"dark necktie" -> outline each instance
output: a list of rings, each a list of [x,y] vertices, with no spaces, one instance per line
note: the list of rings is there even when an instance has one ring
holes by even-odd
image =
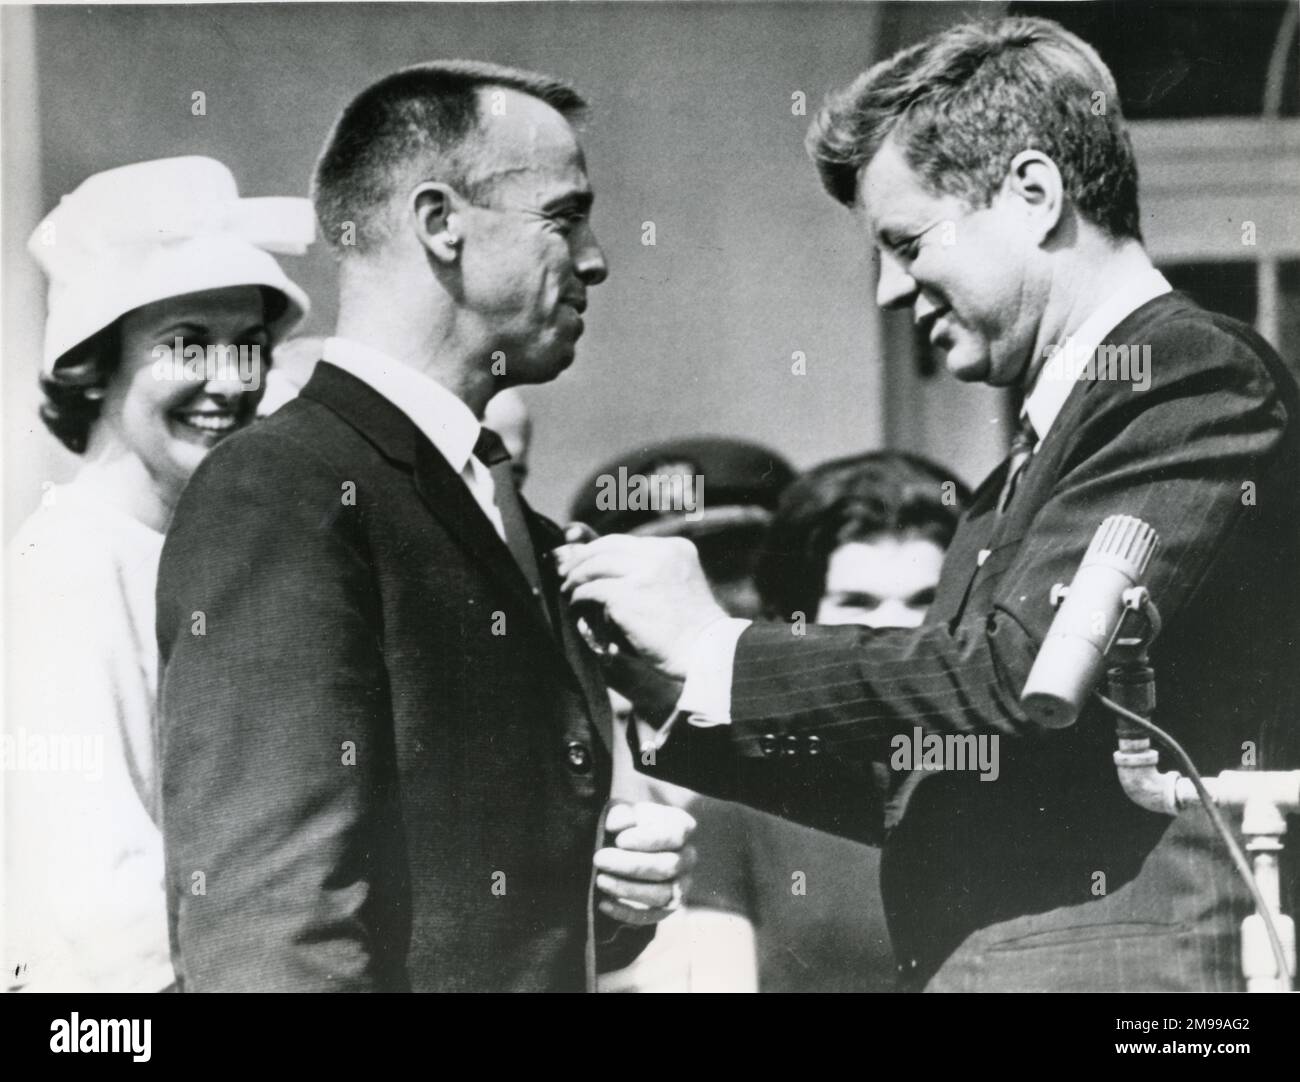
[[[1016,431],[1012,438],[1007,471],[997,505],[999,514],[1004,514],[1012,498],[1021,474],[1028,463],[1038,442],[1038,438],[1027,414],[1022,414]]]
[[[501,516],[507,545],[548,619],[549,615],[544,598],[539,566],[515,483],[510,456],[498,434],[488,428],[482,427],[472,454],[490,470],[494,485],[494,502]]]

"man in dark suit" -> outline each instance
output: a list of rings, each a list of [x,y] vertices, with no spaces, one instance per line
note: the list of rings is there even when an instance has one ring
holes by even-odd
[[[1070,581],[1099,523],[1121,512],[1147,520],[1163,539],[1145,577],[1165,622],[1152,654],[1160,693],[1155,717],[1182,742],[1202,770],[1295,767],[1299,697],[1294,652],[1300,636],[1300,393],[1278,356],[1250,329],[1171,292],[1141,247],[1136,172],[1112,77],[1092,48],[1047,20],[1011,19],[950,29],[870,69],[824,107],[808,142],[829,192],[852,209],[880,251],[879,303],[912,308],[917,323],[960,379],[1022,388],[1026,405],[1011,457],[979,488],[953,542],[927,622],[913,631],[748,625],[725,618],[710,600],[687,542],[611,537],[564,552],[560,568],[574,601],[603,604],[636,653],[676,686],[681,698],[635,690],[665,729],[641,754],[645,768],[688,786],[883,845],[882,889],[905,987],[945,990],[1239,989],[1239,923],[1252,906],[1200,808],[1172,818],[1139,809],[1121,791],[1112,762],[1114,719],[1092,706],[1067,730],[1037,728],[1018,703],[1027,673],[1053,619],[1051,585]],[[995,752],[995,770],[930,769],[898,749],[919,728],[923,735],[972,734]],[[875,802],[867,778],[871,762],[891,763],[896,774],[893,799]]]
[[[610,716],[604,683],[574,628],[548,555],[562,534],[520,501],[501,440],[478,420],[497,389],[553,379],[572,363],[588,289],[606,278],[605,260],[587,219],[592,195],[570,120],[583,104],[571,87],[534,74],[464,61],[401,70],[361,93],[342,114],[317,165],[313,194],[322,228],[340,258],[339,330],[300,396],[244,435],[216,447],[180,502],[163,556],[158,591],[164,809],[173,957],[183,990],[578,990],[593,986],[596,969],[626,965],[680,899],[691,820],[683,811],[607,803],[611,780]]]

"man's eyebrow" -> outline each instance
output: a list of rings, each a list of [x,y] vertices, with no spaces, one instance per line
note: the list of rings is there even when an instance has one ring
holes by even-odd
[[[585,212],[590,210],[594,202],[594,194],[590,189],[570,191],[557,196],[547,201],[542,208],[546,212],[562,209],[574,208]]]
[[[166,323],[148,332],[152,336],[175,335],[183,336],[197,334],[206,334],[208,330],[206,324],[192,320],[181,320],[174,322]]]
[[[190,320],[184,320],[167,324],[150,333],[154,336],[169,336],[194,337],[205,336],[213,332],[213,328],[208,324],[200,321]],[[240,338],[249,337],[255,334],[269,334],[268,328],[265,321],[257,321],[239,330],[233,337]]]
[[[912,239],[917,234],[907,227],[896,222],[890,222],[876,225],[875,236],[877,243],[890,248],[894,248]]]
[[[832,595],[839,604],[848,607],[875,608],[881,604],[881,599],[868,592],[857,590],[843,590]]]

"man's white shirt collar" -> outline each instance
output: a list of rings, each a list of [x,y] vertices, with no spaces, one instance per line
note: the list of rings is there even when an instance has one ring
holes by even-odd
[[[505,524],[496,501],[495,483],[488,466],[472,455],[482,426],[471,409],[457,396],[434,379],[373,348],[349,339],[330,337],[323,346],[323,360],[345,371],[364,382],[405,414],[429,440],[467,486],[469,492],[502,540],[506,540]]]
[[[330,337],[324,343],[323,360],[360,379],[402,411],[434,445],[456,472],[461,475],[470,461],[481,427],[470,408],[458,397],[434,379],[394,359],[381,351],[346,338]]]
[[[1030,394],[1025,399],[1023,409],[1032,424],[1040,445],[1059,415],[1075,384],[1087,369],[1090,360],[1107,335],[1132,313],[1150,301],[1171,291],[1172,286],[1156,268],[1146,268],[1121,280],[1106,298],[1061,345],[1060,354],[1066,364],[1062,371],[1045,363]]]

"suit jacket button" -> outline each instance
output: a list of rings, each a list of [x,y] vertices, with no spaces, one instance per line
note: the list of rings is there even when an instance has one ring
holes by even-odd
[[[566,744],[566,758],[569,765],[575,772],[586,773],[590,768],[590,754],[588,749],[582,742],[571,741]]]
[[[789,734],[785,737],[784,744],[784,753],[788,756],[795,756],[799,754],[801,749],[801,741],[799,736],[795,734]]]
[[[778,745],[777,738],[774,734],[765,734],[759,738],[759,746],[761,753],[765,756],[770,756],[776,753]]]
[[[820,754],[822,750],[822,742],[820,737],[816,735],[810,735],[806,737],[806,754],[813,756]]]

